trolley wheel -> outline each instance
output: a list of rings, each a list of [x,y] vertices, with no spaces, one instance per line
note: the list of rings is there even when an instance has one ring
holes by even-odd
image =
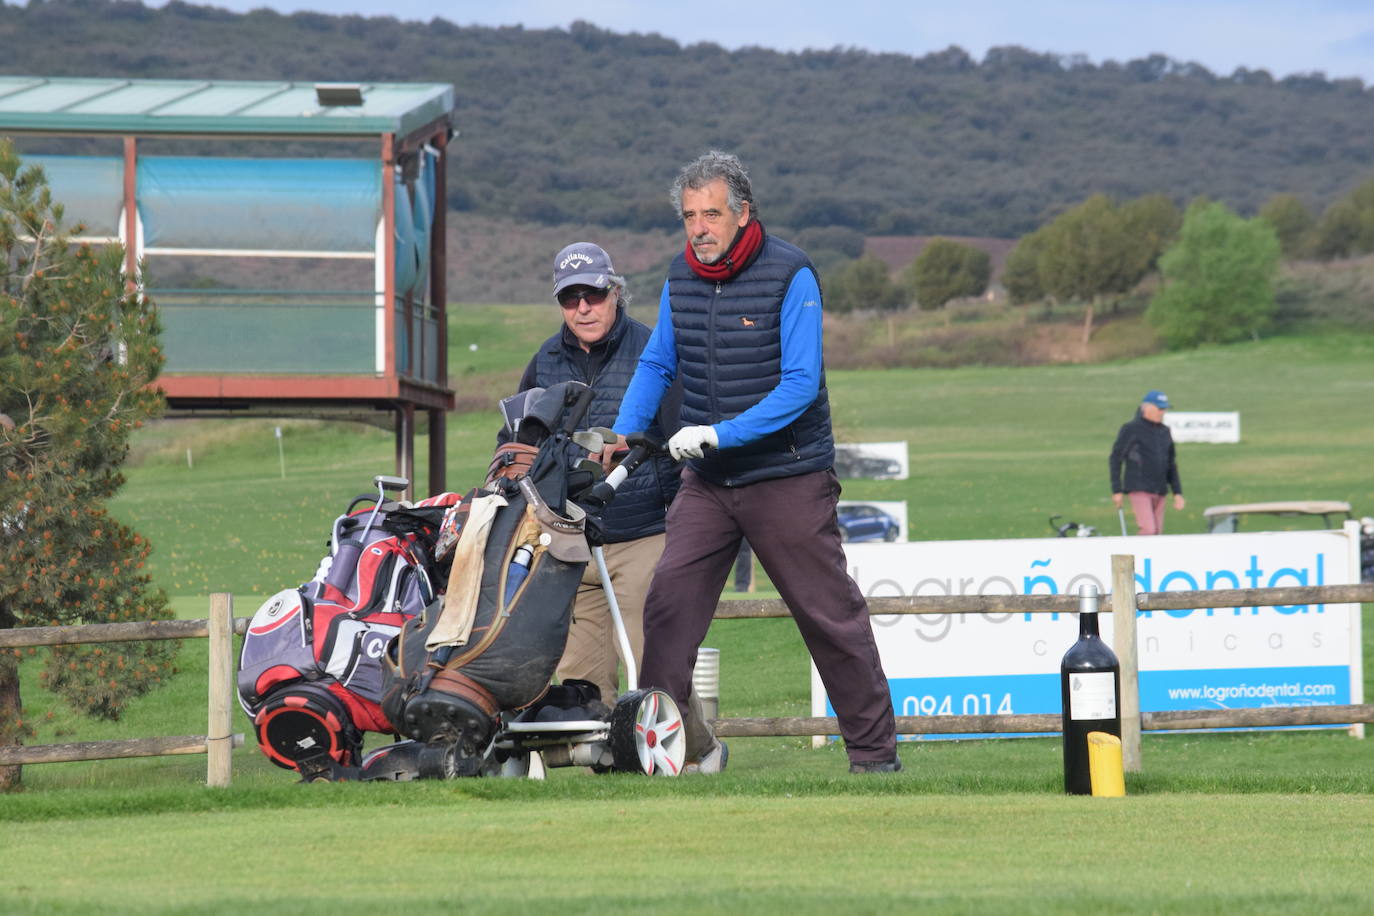
[[[418,774],[420,778],[431,779],[454,779],[458,774],[457,758],[458,750],[458,741],[437,741],[428,744],[420,751],[418,761]]]
[[[631,772],[640,772],[647,775],[678,776],[684,765],[686,737],[679,708],[670,695],[660,689],[642,689],[627,693],[617,701],[610,720],[609,741],[616,770]]]

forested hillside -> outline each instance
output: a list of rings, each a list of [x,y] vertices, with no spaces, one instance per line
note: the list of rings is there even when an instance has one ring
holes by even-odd
[[[33,0],[24,8],[0,4],[0,73],[41,75],[452,82],[458,90],[449,207],[460,213],[550,224],[603,225],[635,230],[672,228],[665,190],[677,166],[711,146],[736,151],[751,166],[764,220],[785,227],[848,226],[870,235],[1018,236],[1097,191],[1122,199],[1161,191],[1180,203],[1203,194],[1250,214],[1275,193],[1292,192],[1317,212],[1374,171],[1374,95],[1357,80],[1329,81],[1317,74],[1276,79],[1261,70],[1222,75],[1160,57],[1097,66],[1013,47],[995,49],[979,62],[957,48],[922,57],[843,50],[785,53],[753,48],[730,52],[714,44],[681,45],[656,35],[620,35],[581,23],[566,30],[498,29],[320,14],[234,13],[174,1],[159,9],[105,0]]]

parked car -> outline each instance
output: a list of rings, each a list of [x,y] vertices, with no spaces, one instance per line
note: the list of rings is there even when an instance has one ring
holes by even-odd
[[[848,542],[880,540],[891,542],[897,540],[900,534],[900,525],[897,520],[876,506],[859,504],[837,506],[837,514],[842,540]]]
[[[834,470],[840,478],[874,478],[879,479],[900,477],[902,473],[902,464],[894,458],[870,454],[853,449],[837,448],[834,463]]]

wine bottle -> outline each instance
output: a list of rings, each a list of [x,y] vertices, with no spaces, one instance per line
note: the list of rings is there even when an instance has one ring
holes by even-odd
[[[1092,787],[1087,734],[1098,731],[1121,737],[1119,661],[1113,651],[1100,639],[1098,617],[1098,593],[1095,585],[1086,584],[1080,587],[1079,639],[1064,655],[1061,664],[1061,682],[1065,792],[1071,794],[1092,794]]]

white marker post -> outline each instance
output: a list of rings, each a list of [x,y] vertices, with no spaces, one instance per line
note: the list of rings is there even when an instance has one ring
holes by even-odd
[[[281,426],[275,427],[275,437],[277,442],[279,454],[279,459],[281,478],[285,480],[286,476],[284,458],[283,436]]]

